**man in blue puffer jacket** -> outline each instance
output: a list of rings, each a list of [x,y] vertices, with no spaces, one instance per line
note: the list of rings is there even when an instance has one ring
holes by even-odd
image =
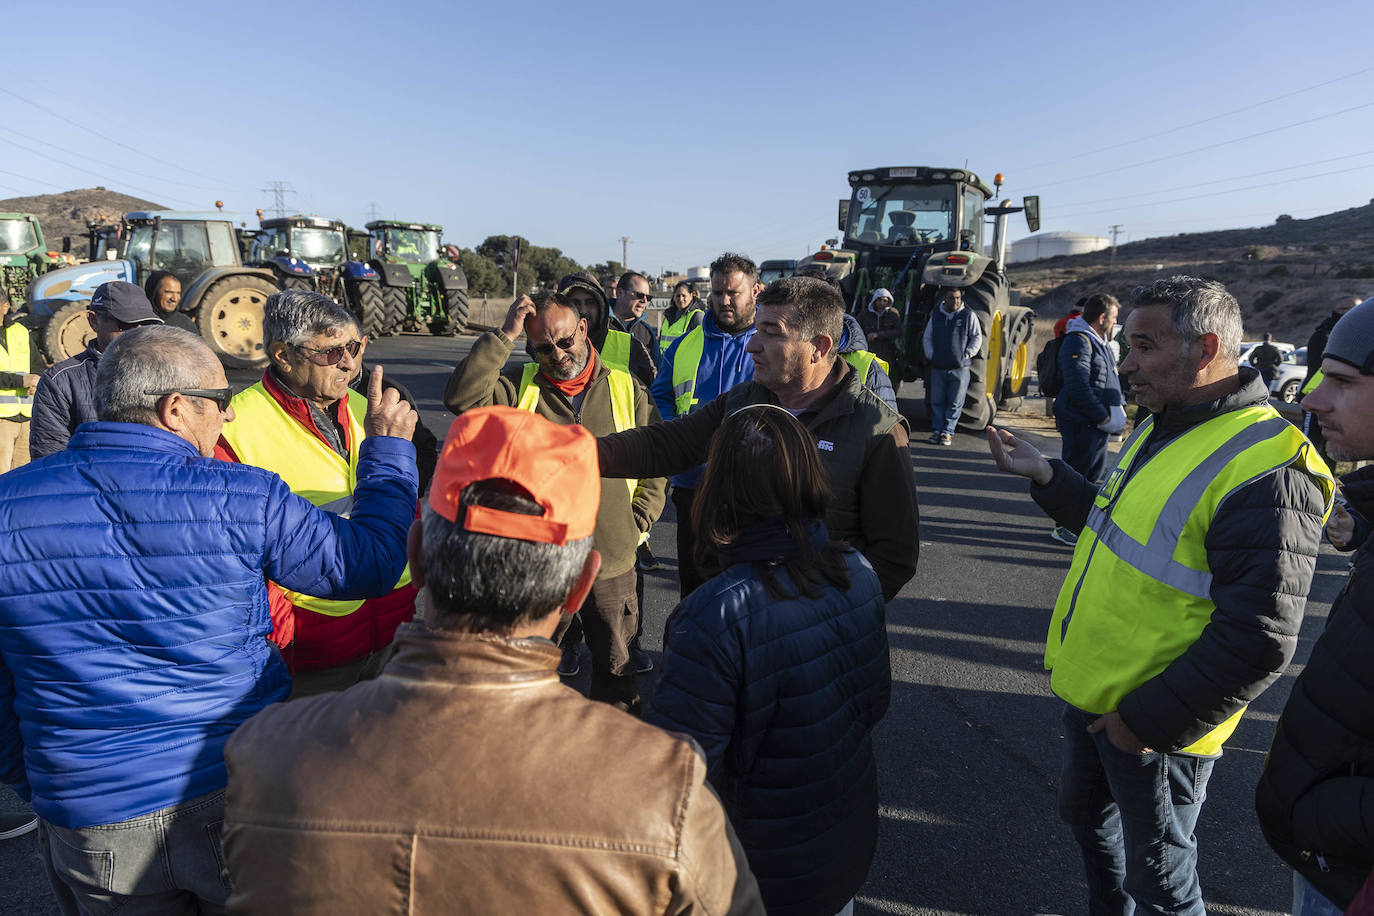
[[[234,419],[225,372],[201,338],[173,327],[149,327],[125,333],[102,354],[94,388],[98,421],[80,425],[66,450],[0,476],[0,780],[30,799],[39,818],[43,855],[61,911],[218,912],[229,895],[221,873],[220,833],[227,777],[222,748],[239,723],[290,693],[289,674],[271,643],[266,578],[307,594],[361,600],[389,592],[405,565],[405,540],[418,495],[411,408],[392,391],[382,393],[380,369],[372,376],[351,519],[332,516],[293,494],[277,474],[210,458],[224,423]]]

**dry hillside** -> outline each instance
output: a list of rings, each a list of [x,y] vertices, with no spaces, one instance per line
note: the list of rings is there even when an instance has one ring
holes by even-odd
[[[1141,240],[1119,246],[1113,267],[1110,251],[1010,264],[1009,278],[1022,293],[1022,301],[1036,310],[1040,326],[1065,314],[1078,298],[1097,292],[1109,292],[1124,300],[1134,287],[1164,275],[1187,274],[1222,281],[1238,299],[1244,312],[1247,338],[1271,331],[1279,339],[1301,344],[1339,296],[1374,296],[1374,203],[1305,220],[1282,218],[1267,227],[1188,234]]]
[[[117,222],[122,215],[130,211],[167,209],[165,206],[98,187],[90,189],[80,189],[54,194],[0,200],[0,211],[30,213],[37,216],[50,250],[61,251],[63,236],[71,237],[72,251],[79,259],[88,257],[86,237],[88,222]]]

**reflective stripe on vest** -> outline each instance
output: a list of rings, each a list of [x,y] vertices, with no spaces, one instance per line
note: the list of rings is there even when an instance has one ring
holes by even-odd
[[[1300,393],[1304,396],[1314,390],[1321,382],[1324,376],[1322,371],[1319,368],[1314,374],[1302,387]]]
[[[688,331],[694,317],[703,313],[701,309],[691,309],[676,320],[664,326],[660,329],[659,345],[660,357],[664,356],[672,343]]]
[[[853,366],[859,373],[860,379],[866,382],[870,365],[876,362],[885,373],[890,373],[889,364],[868,350],[859,350],[840,354],[842,358]]]
[[[631,335],[627,332],[611,329],[607,332],[600,355],[603,363],[609,368],[628,372],[632,343]]]
[[[356,481],[356,469],[360,445],[365,435],[362,424],[366,409],[366,397],[349,389],[346,415],[351,446],[348,461],[286,413],[260,382],[234,396],[232,403],[236,419],[224,425],[222,434],[241,462],[257,466],[278,474],[293,492],[323,510],[346,518],[351,511]],[[362,606],[362,600],[330,600],[283,590],[293,605],[331,616],[346,616]],[[411,582],[408,565],[397,582],[398,588]]]
[[[31,357],[29,333],[27,328],[15,321],[6,328],[3,352],[0,352],[0,372],[12,372],[20,374],[31,374]],[[0,389],[0,418],[18,416],[31,417],[32,413],[33,396],[23,387]]]
[[[1290,464],[1310,475],[1322,488],[1328,513],[1335,487],[1330,471],[1305,438],[1266,404],[1224,413],[1183,433],[1130,472],[1153,427],[1153,418],[1143,423],[1123,448],[1117,463],[1098,493],[1055,606],[1046,646],[1045,667],[1052,670],[1051,689],[1072,706],[1097,715],[1112,712],[1126,695],[1161,672],[1199,638],[1216,608],[1210,597],[1212,578],[1207,561],[1206,536],[1219,505],[1233,492]],[[1182,752],[1215,756],[1238,724],[1243,708]]]
[[[701,324],[684,335],[674,354],[671,378],[675,410],[678,416],[686,415],[695,407],[699,400],[695,397],[696,377],[704,351],[705,333]]]
[[[613,423],[616,433],[635,427],[634,400],[634,388],[631,376],[623,370],[611,369],[607,377],[610,390]],[[532,362],[523,367],[517,398],[516,409],[535,412],[540,400],[540,388],[533,382],[539,366]],[[626,482],[632,500],[638,485],[638,480],[626,478]]]

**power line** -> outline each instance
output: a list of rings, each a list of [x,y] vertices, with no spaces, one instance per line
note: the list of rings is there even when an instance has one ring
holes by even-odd
[[[1068,178],[1034,186],[1037,190],[1102,176],[1175,159],[1262,136],[1369,108],[1374,106],[1374,100],[1337,111],[1296,122],[1180,152],[1089,174]]]
[[[1055,165],[1138,143],[1156,139],[1159,137],[1185,130],[1269,104],[1374,71],[1374,67],[1368,67],[1349,74],[1299,89],[1259,102],[1186,124],[1160,131],[1154,131],[1146,135],[1051,161],[1018,168],[1017,173]]]
[[[81,124],[69,118],[64,115],[5,88],[0,87],[0,93],[4,93],[79,129],[87,132],[117,146],[160,163],[183,171],[209,181],[219,181],[220,179],[197,172],[175,162],[169,161],[135,148],[103,133]]]
[[[270,182],[268,188],[260,189],[262,193],[272,193],[274,202],[272,208],[277,219],[286,216],[285,195],[296,193],[289,183],[278,180]]]
[[[91,175],[107,184],[121,184],[126,187],[141,193],[163,198],[190,206],[195,206],[190,202],[122,181],[116,181],[103,174],[94,171],[37,151],[4,137],[0,137],[0,142],[6,143],[37,155],[44,156],[47,161]]]
[[[34,143],[38,143],[55,150],[100,164],[108,166],[116,170],[159,182],[218,193],[223,190],[221,185],[214,187],[189,183],[146,173],[126,167],[117,166],[97,157],[75,150],[68,149],[39,138],[33,137],[0,124],[0,129]],[[34,150],[28,150],[38,155],[48,155]]]

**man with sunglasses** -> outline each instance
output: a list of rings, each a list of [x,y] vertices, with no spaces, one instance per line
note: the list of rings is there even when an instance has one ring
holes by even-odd
[[[481,335],[467,358],[456,367],[447,385],[444,402],[455,415],[476,407],[498,405],[530,410],[560,425],[580,424],[597,436],[656,423],[657,416],[644,389],[628,372],[606,366],[588,340],[588,324],[568,298],[559,293],[545,292],[513,302],[501,329]],[[580,615],[592,660],[590,699],[609,702],[637,715],[640,703],[630,649],[641,611],[636,593],[636,545],[660,515],[665,501],[666,479],[657,478],[634,481],[604,480],[594,537],[603,560],[600,572]],[[506,368],[516,339],[523,330],[533,362]],[[572,618],[568,616],[556,636],[563,637]]]
[[[47,369],[40,377],[33,401],[29,449],[31,458],[36,459],[62,450],[80,424],[96,420],[92,393],[100,356],[120,334],[139,326],[163,324],[143,290],[134,284],[121,281],[110,281],[99,286],[93,293],[87,318],[96,336],[82,352]]]
[[[658,337],[656,331],[642,318],[651,300],[650,284],[644,276],[636,272],[628,271],[619,278],[615,296],[615,303],[610,317],[611,327],[629,334],[642,345],[650,355],[658,353]],[[652,385],[656,372],[656,367],[651,359],[647,372],[636,376],[646,388]]]
[[[277,474],[211,459],[222,428],[237,425],[224,370],[203,339],[179,328],[154,326],[124,334],[102,353],[93,393],[98,419],[79,428],[65,450],[0,476],[0,554],[7,558],[0,584],[0,779],[31,800],[39,819],[40,854],[62,913],[222,913],[230,891],[222,875],[221,829],[227,780],[223,748],[238,725],[290,692],[290,675],[267,638],[271,629],[266,582],[343,600],[385,593],[405,565],[406,533],[416,509],[416,470],[409,438],[415,414],[373,375],[363,421],[368,437],[357,463],[357,502],[349,519],[327,514],[293,493]]]
[[[367,432],[363,423],[368,401],[349,385],[360,366],[363,345],[357,319],[327,297],[311,291],[287,290],[270,296],[264,308],[264,344],[270,361],[261,381],[235,396],[233,406],[239,420],[224,429],[216,454],[223,459],[254,465],[278,473],[294,491],[325,511],[346,517],[354,509],[358,462]],[[339,600],[270,585],[271,609],[275,625],[273,635],[293,675],[292,698],[341,689],[378,675],[390,656],[395,629],[414,616],[416,590],[405,570],[388,593],[365,600]]]

